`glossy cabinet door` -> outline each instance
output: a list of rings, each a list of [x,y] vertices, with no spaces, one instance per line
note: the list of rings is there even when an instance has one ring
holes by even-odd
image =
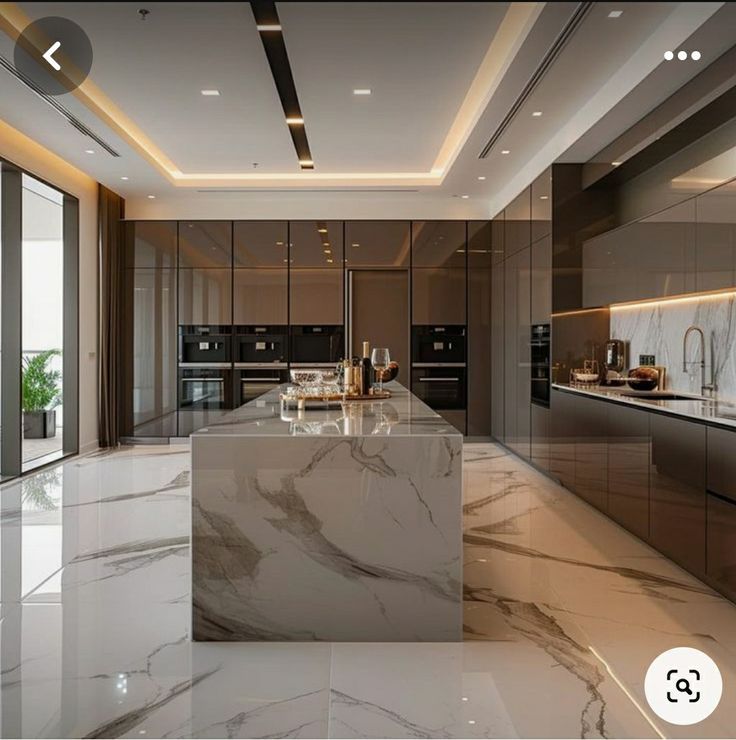
[[[467,364],[468,399],[467,410],[467,436],[490,436],[491,430],[491,226],[489,221],[468,222],[468,277]]]
[[[709,493],[707,497],[707,578],[710,583],[732,600],[736,600],[736,501]]]
[[[177,253],[177,221],[141,221],[139,222],[126,222],[125,227],[126,236],[125,243],[125,269],[170,269],[176,267]]]
[[[288,265],[288,221],[236,221],[233,225],[233,261],[235,269],[257,269],[261,268],[272,269],[286,269]]]
[[[491,224],[492,258],[492,263],[496,264],[504,261],[506,256],[505,251],[505,211],[502,211],[492,219]]]
[[[578,396],[575,400],[575,418],[579,432],[575,444],[575,492],[589,503],[602,511],[607,511],[608,487],[608,457],[607,453],[608,411],[608,404],[594,399]]]
[[[551,392],[550,419],[550,472],[553,477],[559,480],[562,485],[574,492],[575,488],[575,469],[576,439],[579,429],[577,422],[577,398],[571,393],[557,390],[553,388]]]
[[[491,388],[491,412],[492,416],[491,431],[493,437],[501,442],[505,440],[505,329],[504,315],[505,295],[505,262],[498,262],[492,265],[491,280],[491,370],[490,376]],[[492,242],[494,252],[497,245],[496,241]]]
[[[232,323],[232,269],[178,269],[178,291],[179,325],[228,325]]]
[[[411,249],[411,225],[409,221],[395,221],[374,220],[370,221],[345,221],[345,260],[348,270],[355,267],[404,268],[409,266]]]
[[[706,568],[708,581],[716,588],[733,600],[736,600],[736,430],[731,430],[709,427],[707,431],[707,486],[708,490],[707,505],[707,561]]]
[[[527,247],[515,255],[517,278],[517,324],[516,328],[517,360],[516,414],[517,418],[516,428],[518,439],[516,453],[528,460],[531,456],[531,323],[530,319],[531,289],[530,248]]]
[[[695,199],[696,209],[696,291],[708,291],[736,286],[736,182],[729,182],[706,193]]]
[[[706,522],[706,429],[703,425],[658,414],[650,414],[650,428],[652,440],[650,478],[650,542],[657,549],[699,577],[705,574]]]
[[[290,226],[291,251],[290,256],[290,313],[292,325],[344,325],[343,221],[291,221]]]
[[[412,321],[413,325],[440,324],[466,324],[466,263],[467,251],[465,222],[449,221],[413,221],[412,226]]]
[[[531,241],[535,242],[551,234],[552,228],[552,171],[549,167],[531,184]]]
[[[505,253],[508,257],[527,247],[531,244],[531,188],[528,187],[513,200],[505,209],[504,229],[505,235]]]
[[[608,416],[608,514],[621,525],[644,540],[649,539],[649,495],[650,449],[649,416],[648,412],[609,403]]]
[[[531,249],[531,324],[547,324],[551,323],[552,301],[552,236],[547,236],[532,244]]]
[[[233,221],[181,221],[179,225],[178,254],[180,268],[228,268],[232,266],[232,239]]]
[[[531,405],[531,460],[536,466],[545,471],[549,471],[550,467],[550,409],[533,403]]]

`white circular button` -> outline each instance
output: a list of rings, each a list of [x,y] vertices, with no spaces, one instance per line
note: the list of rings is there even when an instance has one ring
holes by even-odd
[[[644,688],[647,700],[653,711],[663,720],[676,725],[692,725],[702,721],[712,714],[719,704],[722,695],[723,683],[721,674],[716,664],[708,655],[697,649],[686,647],[678,647],[663,652],[650,665],[646,675]]]
[[[686,60],[688,55],[686,51],[682,50],[678,52],[677,56],[679,60]]]
[[[670,50],[668,50],[664,52],[664,59],[668,61],[670,61],[674,59],[674,53]]]

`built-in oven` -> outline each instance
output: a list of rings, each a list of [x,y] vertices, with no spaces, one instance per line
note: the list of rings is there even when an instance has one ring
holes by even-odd
[[[460,364],[454,365],[450,364],[436,365],[414,364],[412,368],[412,392],[434,410],[466,410],[466,367]]]
[[[417,325],[412,327],[412,357],[413,365],[420,363],[466,363],[466,327],[462,325]]]
[[[211,365],[215,364],[230,363],[232,359],[231,347],[232,343],[232,331],[229,325],[180,325],[179,330],[179,364]]]
[[[180,390],[179,395],[179,409],[187,411],[223,410],[232,408],[230,386],[232,376],[229,364],[227,368],[223,367],[201,366],[196,367],[180,366],[179,371]]]
[[[276,388],[282,384],[288,382],[288,371],[286,363],[235,363],[235,380],[236,386],[234,390],[236,402],[236,406],[247,403]]]
[[[344,329],[342,325],[297,325],[291,327],[290,365],[294,367],[335,366],[344,355]]]
[[[530,351],[531,361],[531,403],[548,408],[550,404],[550,382],[551,366],[550,335],[550,324],[538,324],[531,327]]]

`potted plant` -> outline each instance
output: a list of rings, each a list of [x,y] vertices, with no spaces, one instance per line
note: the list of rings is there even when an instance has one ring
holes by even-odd
[[[48,365],[53,358],[61,354],[59,350],[47,350],[41,353],[23,356],[22,377],[23,432],[25,438],[47,438],[56,436],[56,414],[55,409],[61,402],[61,371],[49,369]]]

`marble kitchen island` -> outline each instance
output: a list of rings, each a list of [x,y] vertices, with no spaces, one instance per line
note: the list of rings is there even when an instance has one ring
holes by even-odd
[[[462,639],[462,435],[399,384],[391,382],[392,399],[379,402],[354,402],[342,407],[282,411],[277,388],[192,435],[192,639],[214,641],[457,641]]]

